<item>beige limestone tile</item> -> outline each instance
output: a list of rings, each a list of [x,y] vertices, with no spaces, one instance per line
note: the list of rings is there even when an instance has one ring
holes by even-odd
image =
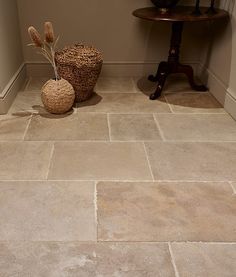
[[[236,141],[236,122],[229,115],[225,114],[160,114],[155,116],[164,135],[167,140],[190,141]]]
[[[154,101],[149,100],[149,98],[145,95],[137,93],[114,93],[112,94],[100,93],[98,94],[94,94],[92,98],[88,101],[77,104],[78,112],[88,112],[123,113],[170,113],[170,109],[164,98],[159,99]]]
[[[149,244],[143,243],[139,244],[119,243],[108,243],[104,244],[69,242],[65,243],[59,242],[3,242],[0,243],[1,263],[1,271],[4,276],[13,276],[23,277],[27,276],[52,277],[63,277],[67,276],[74,277],[109,277],[113,276],[136,277],[142,277],[146,276],[151,277],[175,277],[173,269],[168,251],[168,247],[164,244]]]
[[[23,93],[19,93],[13,103],[8,113],[10,114],[17,115],[22,115],[36,113],[47,113],[44,108],[41,100],[41,96],[40,92],[31,93],[27,92],[21,92]]]
[[[166,94],[166,98],[172,109],[175,113],[226,113],[225,111],[221,105],[210,93],[206,92],[202,92],[198,93],[196,92],[192,93],[184,92],[175,92],[177,93],[172,93]]]
[[[46,116],[38,115],[33,116],[25,139],[28,140],[109,140],[109,132],[108,128],[107,117],[105,114],[85,113],[78,114],[73,114],[68,116],[62,115],[50,115]]]
[[[236,143],[226,142],[164,142],[147,142],[145,143],[154,178],[157,180],[187,180],[210,181],[222,181],[235,180],[236,176],[235,163],[236,165]]]
[[[236,222],[236,198],[232,195],[232,190],[228,183],[221,183],[173,182],[151,183],[105,182],[101,182],[97,184],[98,225],[98,237],[99,241],[152,241],[160,242],[171,241],[224,241],[231,242],[236,240],[236,234],[235,230]]]
[[[186,78],[185,79],[182,75],[178,76],[170,76],[168,77],[163,90],[163,94],[169,93],[172,92],[190,92],[192,91],[190,86]],[[141,92],[147,95],[149,95],[155,91],[157,86],[157,82],[152,82],[148,80],[148,76],[143,76],[145,77],[138,77],[134,78],[135,87],[137,91],[137,92]]]
[[[201,276],[214,277],[231,277],[236,276],[236,244],[205,244],[199,243],[195,244],[189,243],[175,243],[171,245],[173,253],[175,258],[175,262],[180,276],[187,277],[197,277]]]
[[[9,111],[8,114],[16,115],[17,116],[33,114],[40,114],[44,115],[46,114],[50,114],[50,113],[46,111],[43,104],[41,100],[41,94],[39,91],[34,93],[26,91],[18,94]],[[68,114],[69,114],[73,113],[73,109],[67,113]]]
[[[22,140],[24,137],[25,131],[30,121],[31,116],[18,116],[4,115],[0,115],[0,140]]]
[[[144,94],[149,96],[152,92],[154,92],[157,86],[157,83],[149,81],[147,76],[144,77],[135,77],[134,80],[135,88],[137,92],[140,92]]]
[[[1,240],[28,241],[72,241],[76,240],[81,241],[96,241],[96,236],[95,209],[94,204],[94,182],[71,182],[67,181],[63,182],[34,182],[30,181],[26,182],[21,182],[0,182],[0,196],[1,200],[0,207],[0,234]]]
[[[111,139],[114,140],[128,141],[143,140],[161,140],[161,137],[154,119],[153,115],[131,114],[132,115],[126,114],[109,114],[109,118],[111,133]]]
[[[132,93],[136,92],[133,80],[131,77],[100,77],[97,83],[96,90],[96,92],[109,93]]]
[[[25,180],[46,179],[47,175],[53,144],[48,142],[0,142],[0,151],[1,155],[0,164],[0,180],[18,180],[20,179]]]
[[[187,92],[185,93],[193,92],[197,92],[193,90],[192,89],[185,74],[179,73],[181,74],[176,74],[168,76],[164,89],[164,93],[169,94],[167,93],[178,92]],[[195,80],[197,84],[198,83],[200,84],[202,83],[198,80]]]
[[[50,78],[51,77],[32,77],[30,78],[28,83],[25,88],[25,91],[30,92],[40,92],[42,87]]]
[[[49,179],[70,180],[78,179],[87,180],[122,180],[126,179],[131,180],[137,179],[142,180],[151,180],[151,175],[142,143],[116,142],[56,142],[54,153],[52,160],[51,168],[49,174]]]

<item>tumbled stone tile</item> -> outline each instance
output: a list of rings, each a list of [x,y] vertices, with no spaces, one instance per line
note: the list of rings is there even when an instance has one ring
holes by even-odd
[[[132,93],[136,92],[132,78],[126,77],[100,77],[97,84],[96,88],[96,92],[109,93],[119,93],[117,92],[126,93]]]
[[[110,180],[125,179],[132,180],[137,179],[142,180],[151,179],[151,174],[150,172],[142,143],[130,143],[126,142],[122,143],[115,142],[111,143],[101,142],[59,142],[55,144],[55,149],[52,161],[51,168],[49,175],[49,179],[70,180],[78,179],[89,180]]]
[[[21,92],[23,93],[19,93],[13,103],[8,113],[11,114],[16,115],[20,115],[36,113],[47,113],[43,106],[41,99],[41,95],[40,92],[31,93],[29,92]]]
[[[101,182],[97,184],[98,224],[98,237],[99,241],[154,241],[158,242],[173,241],[235,241],[236,237],[235,227],[236,225],[236,200],[228,183],[217,183],[177,182],[153,183]]]
[[[141,277],[147,276],[152,277],[162,276],[163,277],[175,277],[167,246],[163,244],[148,244],[142,243],[138,244],[120,243],[114,243],[99,244],[71,242],[66,243],[54,242],[27,242],[23,243],[12,242],[4,243],[0,243],[1,263],[1,273],[5,276],[11,276],[16,275],[19,277],[32,276],[63,277],[61,276],[80,277],[100,277],[110,276]]]
[[[117,113],[130,113],[128,114],[135,113],[170,113],[170,109],[164,98],[159,99],[154,101],[149,100],[149,98],[145,95],[137,93],[100,93],[95,95],[86,102],[78,103],[77,108],[78,106],[78,112],[94,112]]]
[[[96,240],[96,227],[95,218],[94,195],[94,182],[47,182],[37,181],[35,182],[29,181],[27,182],[0,182],[0,196],[1,200],[0,207],[0,234],[1,240],[16,240],[25,241],[29,240],[36,241],[71,241],[75,240],[84,241],[92,241]]]
[[[107,117],[105,114],[85,113],[80,113],[67,116],[63,115],[62,116],[52,115],[45,116],[35,115],[32,119],[26,135],[26,140],[109,140],[109,133],[108,128]]]
[[[20,180],[18,179],[26,180],[45,179],[47,176],[52,148],[54,144],[47,142],[0,142],[0,151],[1,155],[0,164],[0,180]]]
[[[157,84],[148,80],[148,76],[144,76],[146,77],[138,77],[134,78],[135,87],[137,91],[149,96],[152,93],[156,90]]]
[[[177,76],[173,75],[168,77],[163,90],[163,94],[166,94],[172,92],[191,92],[191,88],[186,78],[184,78],[181,76]],[[135,87],[138,92],[141,92],[147,95],[149,95],[155,91],[157,87],[157,82],[152,82],[148,80],[148,76],[143,76],[145,77],[138,77],[134,78]]]
[[[223,108],[217,100],[209,93],[204,92],[198,93],[174,92],[176,93],[172,93],[166,94],[166,99],[167,97],[168,102],[171,106],[173,111],[176,113],[226,113]]]
[[[154,119],[152,115],[144,115],[136,114],[132,115],[126,114],[109,114],[109,118],[111,133],[111,139],[114,140],[132,141],[137,140],[161,140],[161,137]]]
[[[184,180],[213,181],[236,180],[236,175],[235,165],[236,163],[236,143],[232,142],[177,142],[145,142],[146,147],[154,178],[157,180]]]
[[[155,116],[158,121],[163,132],[164,136],[167,140],[177,140],[184,141],[188,140],[193,141],[236,141],[236,123],[229,115],[223,114],[161,114]]]
[[[0,140],[22,140],[24,137],[25,131],[28,125],[30,120],[30,116],[21,116],[21,117],[6,115],[0,115]]]
[[[197,277],[201,276],[214,277],[231,277],[236,276],[236,244],[220,244],[184,243],[186,244],[180,243],[175,243],[171,245],[174,254],[175,260],[176,265],[180,276]]]

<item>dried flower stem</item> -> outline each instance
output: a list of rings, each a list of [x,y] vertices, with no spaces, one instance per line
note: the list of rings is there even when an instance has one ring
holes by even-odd
[[[55,42],[54,41],[54,34],[52,24],[51,22],[45,22],[45,41],[43,42],[40,35],[37,30],[33,27],[31,26],[28,30],[31,39],[33,43],[34,44],[29,44],[30,46],[34,46],[40,49],[39,53],[41,54],[49,61],[53,68],[55,76],[55,79],[58,80],[60,79],[57,68],[55,60],[55,51],[57,43],[59,39],[59,37],[57,38]]]

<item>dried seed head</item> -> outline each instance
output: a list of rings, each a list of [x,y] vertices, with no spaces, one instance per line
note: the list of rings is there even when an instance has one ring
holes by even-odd
[[[36,47],[40,47],[40,49],[43,45],[43,43],[40,35],[36,29],[32,26],[28,28],[28,32],[30,37],[32,41]]]
[[[53,27],[51,22],[45,22],[44,26],[45,38],[46,42],[51,43],[55,42],[54,41],[54,34]]]

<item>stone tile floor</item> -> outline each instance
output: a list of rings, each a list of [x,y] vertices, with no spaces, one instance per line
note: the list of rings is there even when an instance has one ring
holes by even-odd
[[[96,93],[88,102],[77,104],[69,114],[59,116],[51,115],[44,110],[40,98],[40,88],[47,78],[31,78],[24,90],[20,91],[8,114],[0,117],[0,276],[37,277],[155,277],[159,276],[182,277],[236,277],[236,123],[209,93],[198,93],[190,90],[184,79],[168,81],[163,98],[151,102],[147,97],[155,86],[143,78],[100,78],[96,88]]]

